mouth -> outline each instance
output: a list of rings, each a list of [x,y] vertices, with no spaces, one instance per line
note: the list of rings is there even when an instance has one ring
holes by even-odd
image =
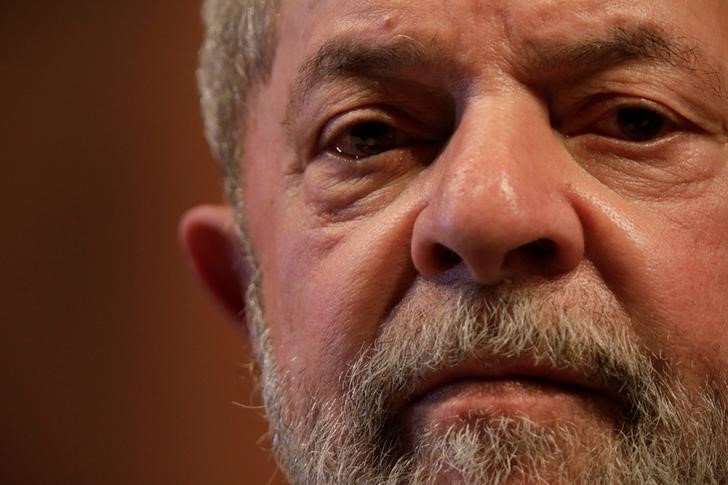
[[[420,430],[446,430],[454,426],[476,420],[485,422],[502,417],[525,418],[538,424],[590,421],[605,427],[617,428],[624,417],[623,407],[615,386],[602,383],[581,373],[565,369],[555,369],[523,360],[472,363],[434,373],[421,381],[407,399],[401,401],[395,414],[406,431],[414,433]]]

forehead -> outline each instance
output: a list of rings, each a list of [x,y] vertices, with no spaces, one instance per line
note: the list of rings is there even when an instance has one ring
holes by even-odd
[[[572,42],[591,34],[598,35],[616,27],[633,24],[651,24],[694,45],[699,45],[709,58],[722,65],[728,60],[728,3],[723,0],[646,0],[637,2],[617,0],[417,0],[284,0],[281,8],[279,55],[285,63],[295,63],[328,41],[340,37],[384,40],[401,34],[451,47],[453,56],[467,57],[479,52],[507,47],[512,52],[543,42]],[[466,50],[462,46],[474,46]]]

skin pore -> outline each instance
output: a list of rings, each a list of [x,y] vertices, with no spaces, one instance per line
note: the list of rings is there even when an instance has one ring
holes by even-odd
[[[278,44],[270,80],[257,91],[247,119],[242,218],[259,273],[254,273],[245,309],[278,458],[292,483],[721,483],[728,480],[727,455],[728,289],[728,103],[724,82],[728,60],[728,6],[723,1],[478,0],[348,0],[283,1]],[[190,217],[187,227],[224,227],[232,222],[228,212]],[[192,249],[201,267],[207,256]]]

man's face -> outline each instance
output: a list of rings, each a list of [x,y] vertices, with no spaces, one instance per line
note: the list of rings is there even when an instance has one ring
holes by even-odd
[[[645,467],[642,481],[664,477],[728,477],[725,465],[707,454],[701,466],[688,456],[706,431],[727,430],[723,412],[728,361],[728,103],[723,66],[728,65],[728,4],[722,1],[476,0],[291,0],[283,2],[279,24],[279,43],[271,78],[255,95],[246,138],[244,203],[249,235],[262,275],[260,297],[268,330],[262,375],[276,382],[268,397],[282,459],[293,481],[404,480],[457,481],[476,476],[490,480],[573,479],[597,461],[623,461],[642,452],[632,465]],[[626,481],[618,466],[593,466]],[[478,473],[462,463],[482,462]],[[671,464],[663,454],[683,454]]]

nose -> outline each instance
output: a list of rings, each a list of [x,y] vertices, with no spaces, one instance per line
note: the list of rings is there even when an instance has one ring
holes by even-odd
[[[568,152],[550,126],[547,116],[539,109],[510,102],[504,110],[484,109],[484,113],[470,113],[463,118],[446,149],[433,167],[433,178],[428,203],[418,216],[413,227],[412,257],[417,270],[426,277],[435,278],[457,266],[463,265],[474,282],[484,285],[493,285],[503,280],[536,276],[552,278],[567,273],[578,265],[584,254],[584,240],[582,224],[568,197],[570,174],[576,169]]]

